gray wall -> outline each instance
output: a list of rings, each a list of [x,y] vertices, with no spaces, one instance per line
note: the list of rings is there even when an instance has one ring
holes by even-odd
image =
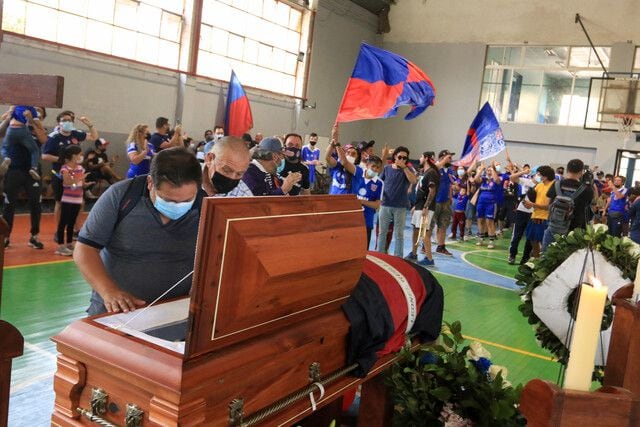
[[[22,39],[5,34],[0,50],[0,73],[56,74],[65,77],[64,109],[73,110],[78,116],[85,115],[91,118],[102,135],[113,140],[109,150],[113,154],[120,154],[123,159],[117,169],[126,170],[125,138],[136,123],[146,123],[153,127],[156,116],[164,116],[173,119],[176,115],[179,76],[175,73],[124,61],[107,58],[99,55]],[[319,3],[315,21],[314,38],[309,75],[308,104],[316,104],[316,109],[303,109],[300,101],[256,91],[247,90],[254,118],[254,128],[251,133],[261,132],[267,136],[295,131],[304,135],[314,131],[323,136],[328,136],[348,79],[352,70],[361,40],[378,45],[381,39],[375,34],[377,21],[376,17],[352,3],[335,0],[324,0]],[[182,114],[182,122],[187,133],[195,138],[201,138],[204,131],[222,119],[227,84],[201,78],[187,77]],[[343,140],[360,140],[371,137],[371,125],[367,121],[342,126]],[[61,109],[49,109],[45,126],[53,128],[56,115]]]
[[[420,66],[432,80],[437,90],[435,105],[413,121],[404,121],[402,111],[396,118],[374,121],[372,132],[376,140],[382,140],[392,145],[406,145],[412,152],[412,157],[416,158],[421,151],[447,148],[457,153],[461,152],[469,125],[478,111],[486,48],[484,43],[396,43],[384,42],[383,47],[398,53]],[[513,160],[521,163],[528,162],[533,165],[543,163],[562,164],[573,158],[586,156],[585,161],[598,165],[604,170],[613,172],[616,150],[624,146],[617,132],[585,130],[581,127],[511,123],[501,123],[505,139],[519,142],[513,150]],[[632,50],[617,48],[612,53],[612,61],[628,65],[628,58],[615,57],[616,52],[632,52]],[[635,142],[629,142],[626,148],[639,150],[640,145]],[[526,154],[527,158],[517,158]]]

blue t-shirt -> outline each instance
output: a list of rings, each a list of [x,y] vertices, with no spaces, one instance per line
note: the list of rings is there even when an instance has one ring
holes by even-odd
[[[409,204],[408,194],[409,182],[403,170],[398,168],[395,168],[391,165],[386,165],[380,175],[380,179],[384,182],[382,204],[383,206],[399,208],[407,208]]]
[[[146,157],[140,163],[136,164],[130,162],[130,166],[127,174],[127,178],[131,178],[142,175],[148,174],[150,170],[150,165],[151,159],[155,154],[155,150],[153,144],[147,144],[148,148],[148,152]],[[135,142],[129,142],[127,149],[127,154],[132,153],[138,153],[138,151]]]
[[[62,154],[62,150],[69,145],[74,144],[78,144],[86,139],[87,135],[84,131],[75,129],[71,131],[69,135],[64,135],[57,130],[49,134],[48,138],[44,146],[43,151],[44,154],[48,154],[60,157]],[[58,175],[62,164],[59,160],[52,165],[52,170]]]
[[[438,190],[435,199],[436,203],[441,203],[449,201],[450,189],[452,182],[455,177],[451,168],[441,168],[439,171],[440,176],[440,180]]]
[[[351,178],[350,188],[347,188],[347,174],[339,159],[336,167],[330,169],[332,180],[331,186],[329,192],[330,195],[343,194],[355,194],[357,195],[363,181],[363,170],[359,166],[355,166],[356,170],[355,174]]]
[[[302,149],[301,155],[302,161],[308,162],[310,161],[319,160],[320,154],[320,148],[314,148],[309,145],[305,145]],[[310,180],[309,178],[310,183],[314,183],[315,177],[315,165],[310,164],[306,166],[308,166],[310,175]]]
[[[30,106],[16,106],[12,114],[12,119],[14,119],[26,125],[27,121],[23,114],[26,111],[30,111],[32,116],[34,119],[38,117],[37,112],[34,107]]]
[[[468,196],[465,194],[464,196],[459,193],[456,198],[455,203],[455,207],[454,211],[460,212],[464,212],[466,208],[468,200]]]
[[[154,148],[154,153],[156,153],[162,150],[161,145],[163,143],[170,140],[171,139],[168,134],[162,135],[156,132],[157,133],[152,134],[149,140],[149,142]]]
[[[609,212],[615,212],[624,213],[625,211],[626,202],[627,198],[626,193],[627,195],[627,190],[624,186],[621,190],[625,197],[618,199],[615,198],[615,194],[612,190],[611,197],[611,201],[609,207]]]
[[[360,188],[357,195],[358,199],[370,201],[376,201],[381,199],[383,188],[383,182],[377,178],[371,179],[365,178],[363,184]],[[367,228],[373,228],[374,224],[374,218],[376,210],[367,206],[363,206],[364,217]]]
[[[502,188],[501,183],[497,183],[491,178],[483,176],[479,187],[480,193],[478,201],[489,203],[496,203],[497,197],[498,192],[502,193]]]

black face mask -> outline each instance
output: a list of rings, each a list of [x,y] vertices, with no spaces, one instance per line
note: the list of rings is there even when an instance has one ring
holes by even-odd
[[[311,141],[308,143],[312,146],[315,146],[317,142],[318,141]]]
[[[300,157],[300,151],[299,149],[295,147],[290,147],[292,148],[286,148],[286,151],[288,151],[292,153],[294,155],[288,156],[286,156],[286,159],[290,162],[294,163],[298,161]]]
[[[450,163],[445,163],[444,167],[445,166],[447,168],[451,167],[452,164]]]
[[[240,180],[241,179],[232,179],[225,176],[216,171],[211,179],[213,185],[215,189],[218,194],[225,194],[236,188]]]
[[[213,140],[213,136],[211,135],[207,135],[205,138],[206,141],[209,142]]]
[[[145,138],[148,142],[150,140],[151,136],[151,134],[147,132],[145,136]]]

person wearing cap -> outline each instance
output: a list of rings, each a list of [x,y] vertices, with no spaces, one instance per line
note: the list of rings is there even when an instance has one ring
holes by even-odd
[[[291,173],[299,173],[301,176],[301,180],[295,184],[289,193],[289,195],[310,195],[310,172],[308,167],[301,162],[302,138],[299,134],[291,133],[284,136],[285,152],[285,164],[284,168],[280,173],[281,178],[285,178]]]
[[[433,215],[436,207],[435,198],[439,185],[440,177],[435,159],[435,153],[431,151],[423,152],[421,159],[424,174],[420,177],[416,186],[416,203],[414,207],[411,222],[413,229],[411,252],[404,259],[412,261],[418,261],[417,248],[421,242],[418,242],[420,229],[426,227],[427,229],[423,237],[423,242],[425,258],[417,263],[424,266],[434,266],[434,262],[431,249],[431,241],[432,229],[435,224],[433,220]]]
[[[290,173],[286,178],[281,179],[278,173],[284,169],[285,156],[282,144],[278,138],[274,137],[270,137],[262,140],[253,153],[253,158],[247,170],[243,175],[242,180],[251,191],[254,196],[267,196],[288,195],[294,185],[303,178],[299,172]]]
[[[359,165],[358,152],[352,144],[348,144],[342,147],[339,141],[339,131],[337,126],[334,126],[332,130],[331,141],[325,153],[325,159],[330,170],[330,175],[332,178],[329,194],[357,194],[363,182],[363,170]]]
[[[221,197],[249,197],[254,196],[252,192],[242,180],[243,177],[249,166],[251,159],[251,154],[244,140],[236,137],[228,136],[222,138],[216,142],[212,140],[205,145],[204,150],[204,164],[202,180],[202,187],[206,192],[208,196]]]
[[[89,174],[86,179],[87,182],[97,182],[100,180],[105,180],[110,184],[114,184],[122,179],[112,168],[117,158],[109,159],[106,152],[108,145],[111,143],[103,138],[99,138],[94,142],[95,149],[86,150],[84,167]]]
[[[455,154],[446,149],[440,151],[437,165],[440,178],[439,185],[435,200],[436,204],[434,215],[434,221],[437,226],[436,237],[437,244],[436,253],[444,255],[453,256],[446,248],[445,241],[447,231],[452,219],[452,210],[451,206],[452,200],[452,183],[456,179],[451,168],[452,156]]]
[[[363,141],[358,144],[357,150],[360,154],[361,160],[360,165],[363,169],[366,167],[367,161],[370,156],[374,155],[374,148],[375,143],[374,139],[369,141]]]
[[[304,146],[301,153],[302,163],[308,167],[309,171],[309,177],[310,189],[313,189],[315,186],[315,180],[316,166],[320,165],[320,150],[317,146],[318,139],[318,135],[312,132],[309,136],[309,144]]]
[[[387,233],[392,221],[394,224],[393,238],[395,239],[394,256],[402,257],[404,248],[404,232],[407,209],[409,206],[408,194],[409,186],[417,182],[417,178],[414,170],[407,165],[409,155],[409,151],[406,147],[400,146],[395,149],[392,156],[394,163],[390,165],[386,165],[380,175],[380,179],[384,182],[382,204],[379,214],[378,252],[386,252],[387,238]]]

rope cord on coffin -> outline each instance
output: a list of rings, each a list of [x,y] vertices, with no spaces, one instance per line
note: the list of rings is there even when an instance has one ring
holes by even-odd
[[[597,275],[608,287],[609,295],[602,321],[602,341],[596,361],[603,361],[594,371],[594,379],[602,381],[603,368],[607,350],[614,310],[611,303],[612,295],[635,277],[635,270],[640,254],[640,247],[627,238],[620,238],[609,235],[605,225],[598,224],[584,229],[577,229],[551,244],[540,258],[522,265],[516,275],[517,284],[522,287],[521,295],[522,303],[518,309],[533,327],[540,346],[552,352],[562,365],[567,364],[569,352],[565,344],[568,340],[572,318],[576,304],[576,290],[580,284],[578,279],[582,277],[581,271],[596,271]]]

